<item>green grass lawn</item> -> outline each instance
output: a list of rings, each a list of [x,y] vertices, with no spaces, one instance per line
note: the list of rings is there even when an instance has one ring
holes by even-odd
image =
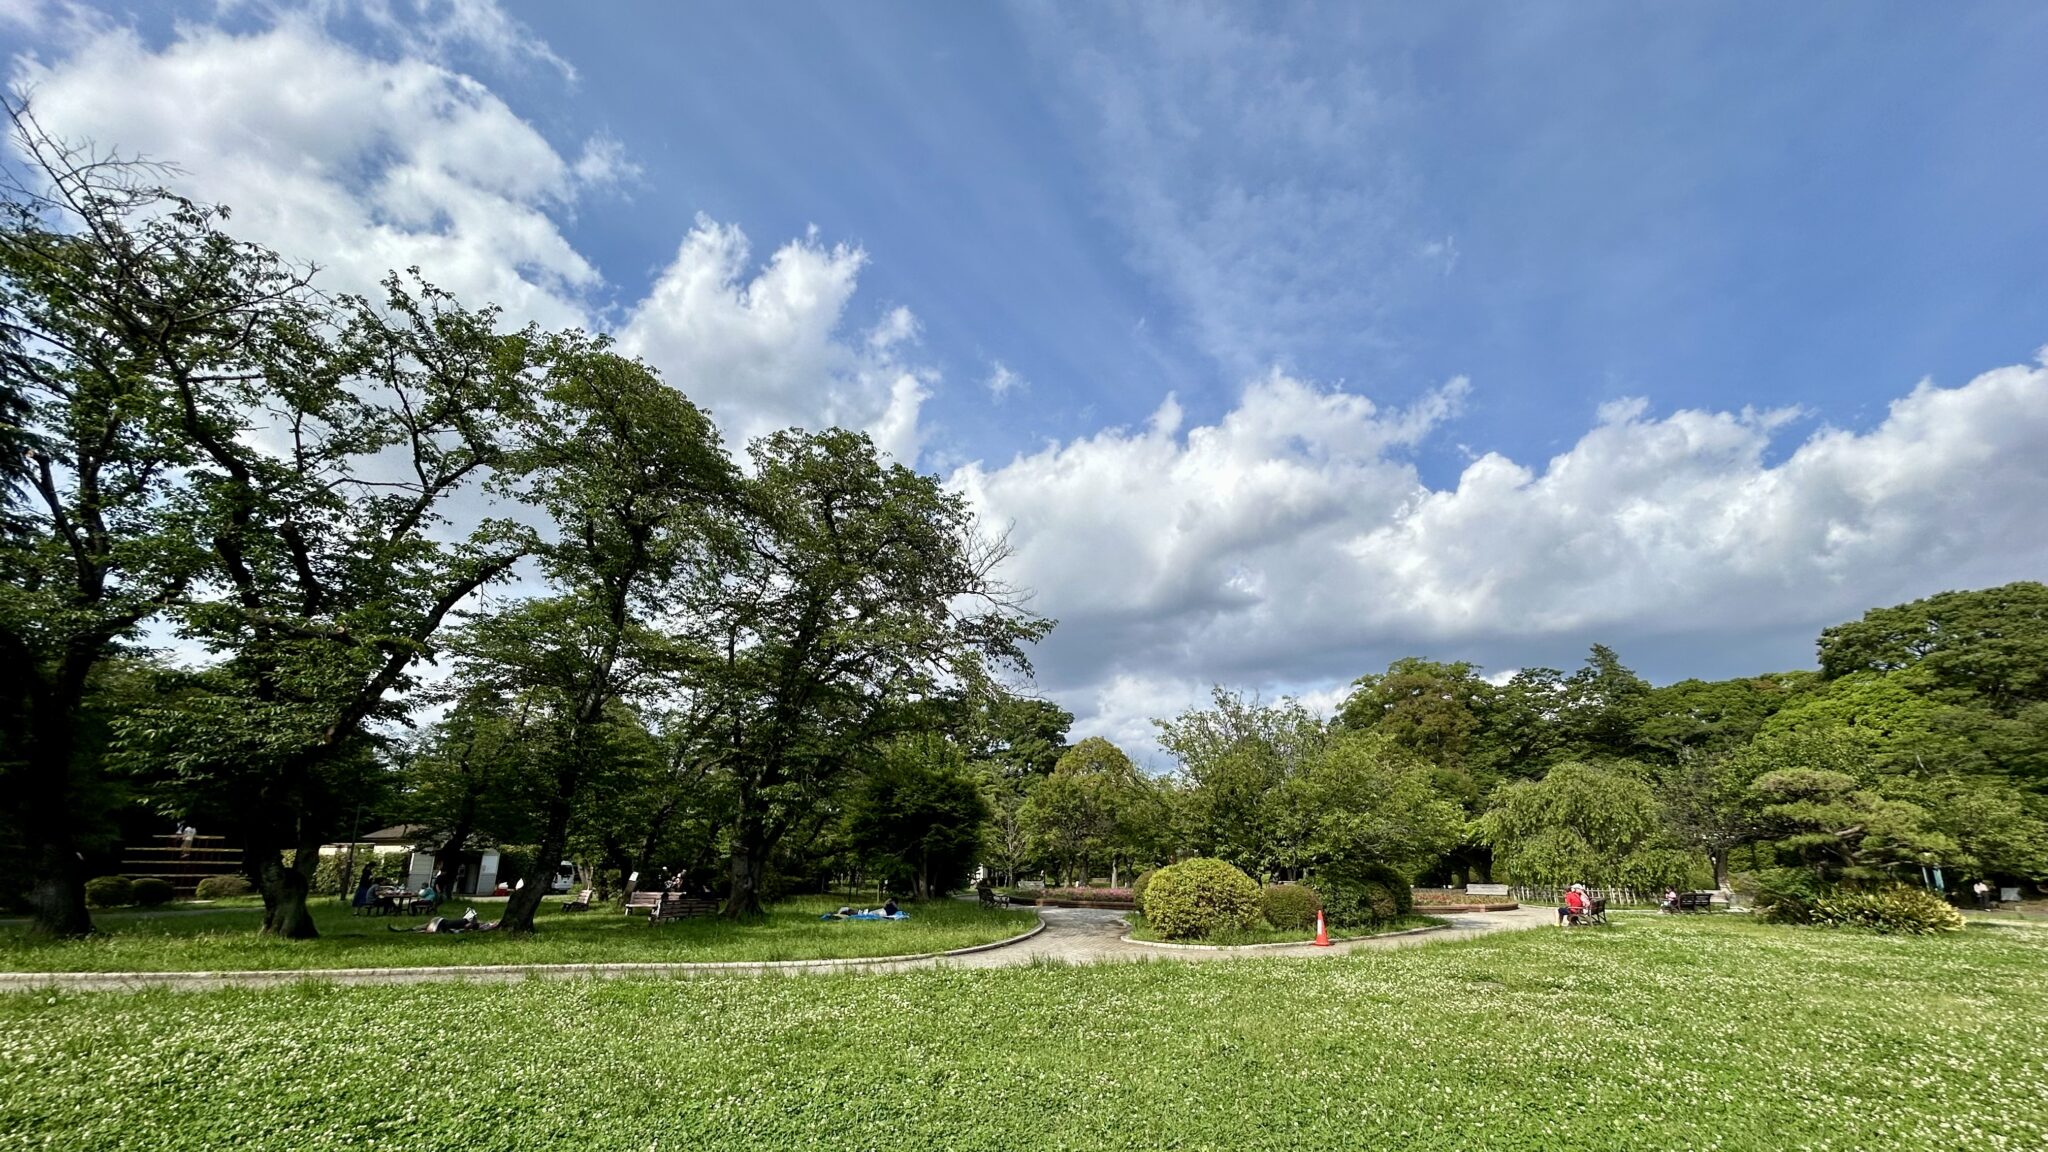
[[[1226,932],[1196,941],[1165,941],[1154,932],[1141,914],[1133,913],[1125,917],[1131,928],[1130,936],[1135,940],[1170,943],[1187,943],[1218,946],[1239,946],[1311,942],[1315,936],[1314,929],[1288,930],[1261,927],[1239,932]],[[1448,923],[1445,919],[1422,915],[1409,915],[1395,918],[1369,929],[1329,929],[1332,941],[1405,932],[1419,928]]]
[[[1953,938],[1899,939],[1757,925],[1738,918],[1640,918],[1594,932],[1539,930],[1346,957],[788,977],[348,988],[312,984],[264,991],[24,994],[0,997],[0,1148],[285,1150],[387,1147],[415,1150],[880,1149],[1740,1149],[2033,1150],[2048,1143],[2048,930],[1981,925]]]
[[[322,936],[313,942],[259,938],[260,906],[203,912],[95,914],[103,935],[79,942],[32,942],[21,924],[0,929],[0,971],[176,971],[460,965],[720,961],[848,958],[943,951],[1001,940],[1027,930],[1035,921],[1034,912],[982,910],[971,902],[946,900],[908,906],[911,920],[900,922],[820,921],[817,916],[844,903],[840,897],[803,897],[774,906],[765,920],[743,925],[704,917],[651,926],[644,919],[598,908],[579,913],[556,912],[559,900],[548,900],[530,940],[495,934],[434,935],[390,932],[390,926],[416,926],[425,918],[355,917],[330,898],[313,904]],[[475,906],[484,920],[501,914],[503,900],[445,903],[443,913],[458,917],[464,907]]]

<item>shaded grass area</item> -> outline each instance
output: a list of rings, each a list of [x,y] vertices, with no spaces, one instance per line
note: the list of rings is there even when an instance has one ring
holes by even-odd
[[[1227,931],[1198,940],[1178,941],[1168,940],[1156,933],[1141,914],[1133,913],[1125,917],[1130,926],[1132,939],[1158,943],[1180,943],[1219,946],[1239,946],[1312,942],[1316,934],[1312,928],[1299,930],[1258,927],[1242,931]],[[1329,930],[1332,941],[1406,932],[1413,929],[1449,923],[1441,918],[1422,915],[1400,916],[1368,927],[1339,929],[1333,926]]]
[[[0,971],[198,971],[518,964],[755,961],[854,958],[944,951],[1002,940],[1027,930],[1036,920],[1033,912],[984,910],[969,902],[942,900],[907,907],[912,919],[903,922],[819,921],[818,916],[843,904],[840,897],[801,897],[773,906],[764,919],[738,924],[713,918],[695,918],[651,926],[644,919],[597,907],[582,913],[561,913],[558,900],[549,900],[536,920],[537,935],[527,939],[493,933],[445,935],[389,931],[425,923],[425,918],[358,917],[327,899],[313,905],[322,937],[312,941],[284,941],[257,936],[261,906],[157,915],[108,913],[95,917],[103,934],[83,941],[45,942],[30,940],[23,925],[0,929]],[[450,901],[441,910],[451,917],[474,905],[485,920],[500,915],[504,901]]]
[[[1479,1149],[2030,1149],[2048,1146],[2048,931],[1991,926],[1940,939],[1898,939],[1714,920],[1639,919],[1599,932],[1534,931],[1344,957],[792,977],[347,988],[0,996],[0,1148],[283,1150],[365,1148],[639,1151],[647,1149]]]

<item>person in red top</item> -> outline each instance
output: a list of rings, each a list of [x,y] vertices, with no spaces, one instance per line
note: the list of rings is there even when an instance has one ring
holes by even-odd
[[[1569,920],[1584,914],[1586,901],[1582,886],[1574,884],[1567,892],[1564,905],[1559,909],[1559,925],[1567,924]]]

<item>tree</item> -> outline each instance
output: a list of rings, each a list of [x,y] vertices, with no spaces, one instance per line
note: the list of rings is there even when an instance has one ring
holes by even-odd
[[[514,464],[531,479],[530,499],[552,517],[556,534],[537,550],[543,569],[558,592],[484,624],[476,657],[512,671],[512,685],[544,692],[544,722],[553,729],[544,784],[537,801],[543,818],[535,871],[509,902],[500,928],[526,934],[564,850],[579,790],[609,762],[614,707],[638,689],[652,690],[654,672],[696,654],[675,651],[678,630],[685,649],[702,641],[687,630],[694,621],[671,620],[668,632],[654,627],[686,569],[711,564],[716,519],[730,503],[737,481],[708,417],[643,366],[579,338],[557,337],[544,354],[548,367],[540,408],[526,430]]]
[[[1480,822],[1480,835],[1492,848],[1497,866],[1517,882],[1554,888],[1578,881],[1598,886],[1667,884],[1682,879],[1682,867],[1674,869],[1669,846],[1658,839],[1663,821],[1656,798],[1645,783],[1627,774],[1574,762],[1554,766],[1541,780],[1517,782],[1501,786]]]
[[[1223,859],[1251,875],[1264,876],[1278,868],[1299,866],[1302,844],[1287,833],[1299,833],[1300,824],[1283,822],[1278,808],[1281,785],[1300,773],[1328,738],[1321,722],[1291,698],[1270,707],[1219,687],[1212,691],[1213,708],[1191,710],[1170,721],[1156,720],[1160,745],[1181,763],[1180,813],[1182,841],[1198,853]]]
[[[1166,806],[1156,784],[1147,778],[1121,750],[1102,737],[1089,737],[1063,755],[1053,773],[1033,788],[1020,815],[1033,852],[1056,867],[1064,880],[1088,880],[1094,863],[1107,863],[1113,884],[1119,877],[1121,864],[1152,856],[1166,823]]]
[[[219,215],[151,185],[158,170],[53,139],[20,104],[5,103],[14,144],[25,161],[22,179],[8,181],[0,208],[0,394],[6,410],[6,513],[0,534],[0,780],[28,849],[32,929],[41,935],[78,936],[93,930],[84,900],[83,835],[104,818],[104,783],[95,759],[81,755],[78,736],[83,705],[96,673],[146,621],[183,597],[202,567],[192,505],[181,497],[180,473],[194,463],[187,446],[169,431],[173,382],[199,372],[220,373],[263,353],[270,315],[302,290],[304,280],[265,255],[235,244],[213,229]]]
[[[2048,584],[2023,581],[1978,591],[1947,592],[1899,606],[1868,611],[1860,620],[1824,629],[1818,644],[1822,675],[1831,680],[1859,672],[1889,673],[1913,667],[1923,672],[1929,693],[1952,704],[1978,699],[2001,715],[2010,715],[2029,703],[2048,701]]]
[[[882,460],[865,435],[836,429],[821,433],[782,432],[753,443],[751,475],[741,483],[717,564],[701,565],[678,599],[676,615],[701,622],[703,655],[680,670],[675,685],[707,719],[702,755],[712,757],[733,791],[728,917],[757,915],[766,866],[781,839],[837,785],[845,770],[906,726],[912,704],[956,690],[985,694],[1002,667],[1028,673],[1023,647],[1052,626],[1022,609],[1020,596],[994,576],[1007,547],[978,537],[969,505],[935,480]]]
[[[1603,645],[1593,645],[1585,665],[1563,682],[1563,699],[1556,718],[1565,730],[1567,739],[1581,756],[1628,757],[1634,750],[1636,728],[1650,702],[1651,686],[1622,664],[1614,651]]]
[[[894,886],[908,885],[920,899],[939,896],[959,886],[973,865],[980,846],[980,832],[990,812],[958,749],[939,733],[922,733],[894,739],[853,789],[846,808],[847,840],[858,858]]]
[[[1283,787],[1306,826],[1302,834],[1304,864],[1312,867],[1383,864],[1411,878],[1459,843],[1465,832],[1465,817],[1459,806],[1441,797],[1434,782],[1432,765],[1387,734],[1351,731],[1337,734],[1310,759],[1304,772]]]
[[[1361,676],[1354,684],[1333,726],[1359,731],[1376,731],[1434,764],[1453,767],[1463,764],[1493,688],[1479,677],[1477,667],[1465,662],[1439,663],[1408,657],[1396,660],[1384,674]]]

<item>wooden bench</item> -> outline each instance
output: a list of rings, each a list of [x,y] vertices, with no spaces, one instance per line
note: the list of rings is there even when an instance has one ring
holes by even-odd
[[[561,907],[564,912],[589,910],[594,889],[585,888],[573,898],[565,900]]]
[[[645,915],[651,925],[675,919],[714,914],[720,908],[717,898],[688,896],[678,893],[665,893],[657,891],[633,892],[626,901],[625,912],[629,915]]]
[[[1011,898],[1003,893],[985,887],[977,889],[980,906],[984,908],[1006,908],[1011,906]]]
[[[1677,907],[1680,912],[1693,911],[1703,912],[1710,911],[1712,907],[1713,893],[1709,892],[1687,892],[1679,894]]]

